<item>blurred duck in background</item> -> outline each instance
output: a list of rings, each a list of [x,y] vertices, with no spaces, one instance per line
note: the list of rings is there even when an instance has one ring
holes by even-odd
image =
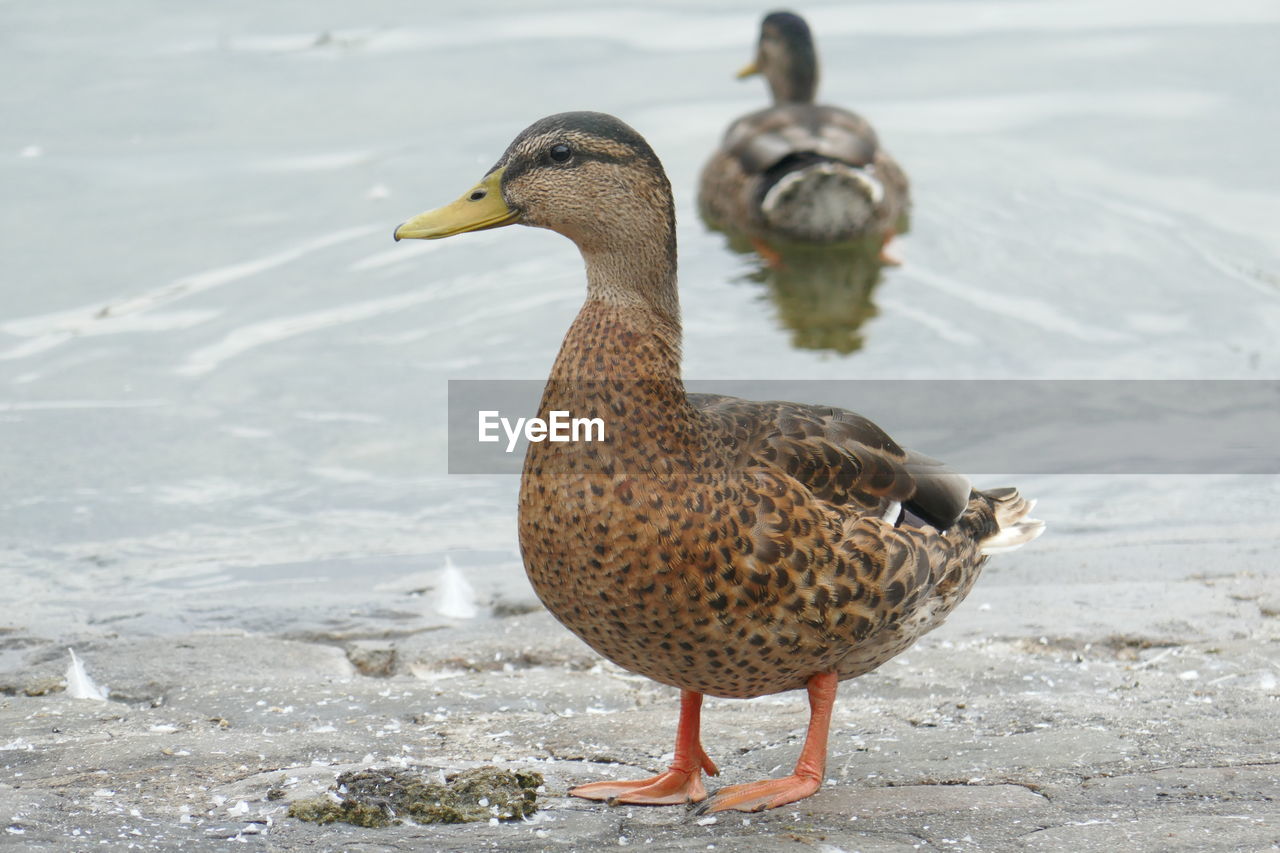
[[[711,228],[744,234],[769,262],[778,264],[788,244],[828,245],[871,242],[879,251],[880,263],[897,263],[883,249],[894,235],[906,230],[910,201],[907,175],[882,147],[870,122],[851,111],[814,103],[818,80],[817,56],[808,24],[794,12],[778,11],[764,17],[755,60],[739,72],[739,78],[762,73],[771,89],[774,105],[739,118],[729,126],[721,144],[702,171],[699,193],[700,210]]]

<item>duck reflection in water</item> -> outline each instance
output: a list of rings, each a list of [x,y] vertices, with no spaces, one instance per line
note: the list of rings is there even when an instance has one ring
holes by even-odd
[[[777,310],[780,323],[792,332],[791,343],[796,349],[825,350],[847,355],[861,349],[865,340],[863,325],[878,314],[873,295],[881,280],[885,264],[881,258],[879,240],[874,240],[828,246],[789,244],[766,246],[744,234],[726,232],[730,248],[740,253],[756,255],[756,264],[742,279],[764,284]]]

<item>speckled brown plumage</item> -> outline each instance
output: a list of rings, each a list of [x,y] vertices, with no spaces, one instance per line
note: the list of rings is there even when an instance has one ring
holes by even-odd
[[[854,241],[869,237],[886,238],[905,230],[909,207],[908,177],[883,147],[869,121],[849,110],[814,103],[818,73],[816,55],[807,23],[793,13],[777,12],[764,19],[755,63],[745,73],[764,73],[775,104],[735,120],[702,171],[698,197],[702,214],[713,227],[739,232],[768,241],[826,244]]]
[[[808,686],[815,723],[795,776],[715,797],[713,808],[761,809],[809,795],[819,782],[835,682],[873,670],[941,621],[970,589],[985,559],[984,547],[1013,547],[1038,533],[1038,523],[1023,519],[1029,506],[1011,489],[982,493],[931,459],[902,449],[870,421],[846,410],[685,393],[680,374],[680,332],[671,190],[660,164],[643,138],[617,119],[593,113],[568,113],[542,120],[519,135],[490,174],[500,177],[502,217],[562,232],[580,246],[587,270],[587,299],[562,344],[540,405],[542,418],[557,410],[606,421],[605,441],[530,444],[519,498],[519,539],[535,592],[558,619],[596,650],[619,665],[685,691],[675,763],[667,773],[640,783],[598,783],[573,790],[581,796],[650,804],[704,799],[700,772],[716,770],[696,739],[700,694],[743,698]],[[494,205],[484,182],[469,197],[403,225],[396,236],[442,236],[472,227],[467,204]]]
[[[605,375],[574,369],[589,352],[587,363],[621,378],[660,370],[658,347],[634,347],[634,327],[617,314],[589,304],[570,332],[542,401],[542,416],[555,409],[607,420],[607,442],[592,445],[532,444],[526,459],[520,505],[520,538],[530,579],[547,607],[594,649],[624,667],[686,690],[726,697],[749,697],[802,687],[814,672],[834,670],[844,679],[867,672],[896,654],[940,621],[968,591],[984,562],[978,543],[996,533],[995,497],[971,492],[961,477],[914,461],[870,422],[842,410],[684,394],[678,379],[602,381]],[[894,500],[925,514],[947,516],[948,531],[880,518]],[[932,504],[919,502],[932,487]]]

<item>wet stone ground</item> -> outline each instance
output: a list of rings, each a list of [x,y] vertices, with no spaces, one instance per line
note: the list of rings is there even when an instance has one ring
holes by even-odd
[[[683,808],[612,807],[567,798],[566,788],[582,781],[648,775],[668,761],[676,714],[676,693],[604,663],[541,611],[448,624],[385,639],[311,636],[306,642],[269,636],[204,634],[152,639],[97,637],[77,646],[92,676],[111,691],[107,702],[71,698],[62,687],[68,657],[63,647],[12,631],[4,640],[23,662],[0,675],[0,844],[19,849],[593,850],[622,846],[680,850],[1266,850],[1280,845],[1280,685],[1280,608],[1273,577],[1245,572],[1167,584],[981,587],[950,622],[877,672],[842,686],[832,733],[827,785],[812,799],[764,814],[697,817]],[[409,770],[433,778],[488,766],[544,778],[531,817],[450,825],[313,823],[289,816],[290,807],[326,795],[339,776],[372,768]],[[801,693],[745,701],[707,700],[703,741],[723,771],[711,788],[785,772],[796,757],[808,715]],[[1158,594],[1162,607],[1124,608]]]

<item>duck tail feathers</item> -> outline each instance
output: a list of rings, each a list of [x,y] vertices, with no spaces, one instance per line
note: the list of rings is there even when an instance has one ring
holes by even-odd
[[[1044,533],[1045,522],[1028,516],[1036,502],[1022,497],[1014,488],[1001,488],[983,492],[990,502],[997,526],[996,532],[981,541],[980,550],[983,555],[991,555],[1013,551]]]
[[[812,160],[783,160],[786,168],[776,167],[766,178],[760,204],[762,216],[771,229],[797,240],[822,243],[850,240],[863,234],[873,221],[884,197],[883,185],[870,166],[862,167],[814,156]]]

